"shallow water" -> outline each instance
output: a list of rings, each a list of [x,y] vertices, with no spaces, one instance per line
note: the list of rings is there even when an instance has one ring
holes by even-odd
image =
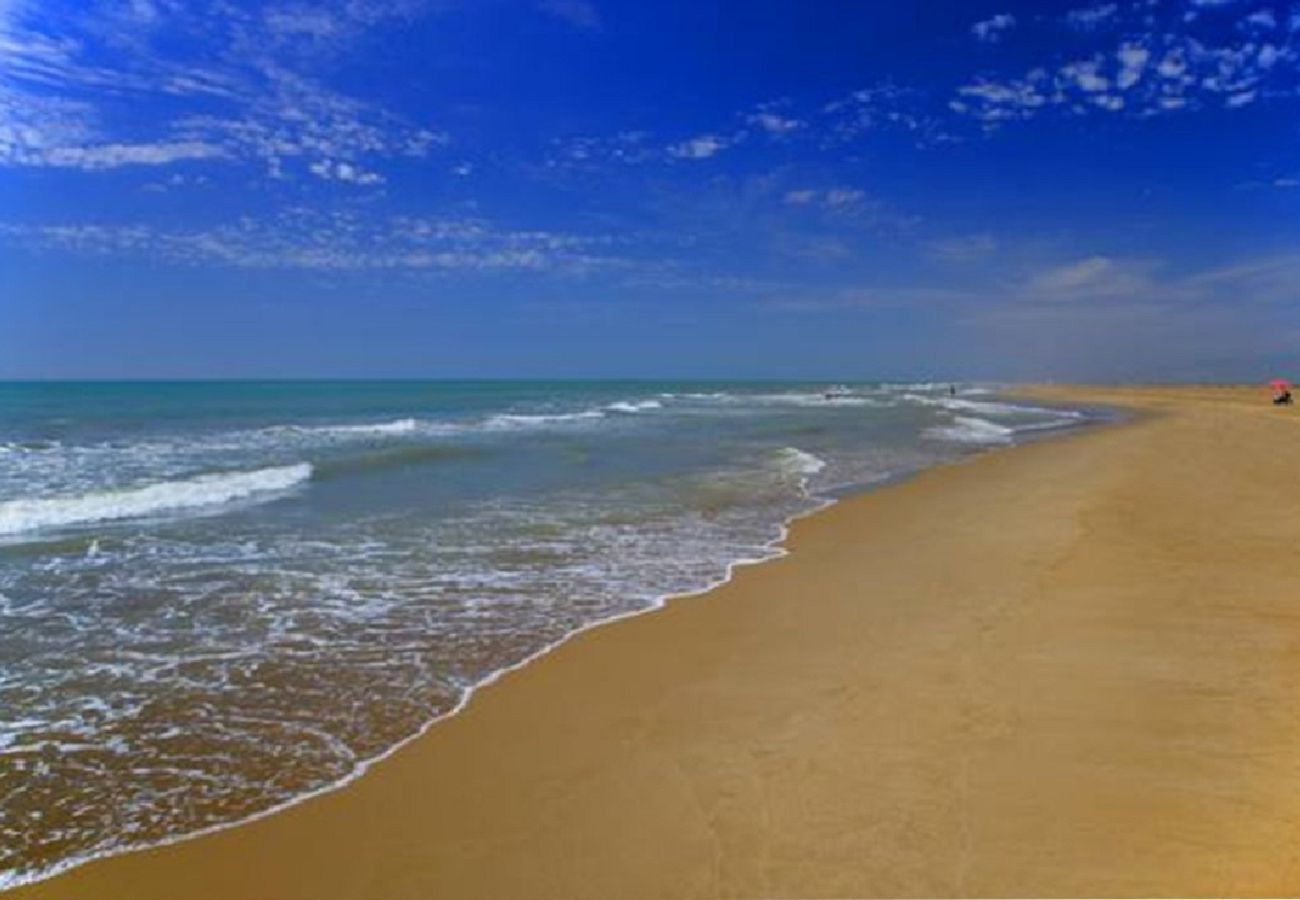
[[[665,596],[716,584],[737,560],[767,558],[787,521],[836,495],[969,453],[1082,423],[1084,414],[1007,402],[971,386],[950,397],[946,386],[861,384],[834,391],[808,384],[452,382],[0,384],[0,886],[26,880],[68,863],[238,820],[344,780],[457,704],[474,685],[596,621],[651,608]]]

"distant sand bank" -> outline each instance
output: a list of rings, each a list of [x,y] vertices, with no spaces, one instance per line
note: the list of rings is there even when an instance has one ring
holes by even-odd
[[[593,630],[478,694],[470,706],[350,786],[257,822],[174,846],[103,860],[5,897],[146,900],[404,900],[408,898],[583,898],[1147,895],[1297,895],[1300,885],[1300,565],[1292,547],[1300,530],[1300,410],[1271,408],[1263,391],[1186,387],[1181,389],[1045,389],[1040,395],[1075,402],[1121,403],[1152,413],[1124,426],[991,454],[847,501],[796,524],[784,560],[742,569],[729,585],[656,613]]]

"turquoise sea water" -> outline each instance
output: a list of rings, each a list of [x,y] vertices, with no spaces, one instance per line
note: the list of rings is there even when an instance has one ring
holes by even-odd
[[[735,561],[768,558],[789,519],[849,491],[968,453],[1081,424],[1088,415],[1000,400],[985,388],[941,385],[613,382],[0,383],[0,886],[21,882],[83,859],[238,821],[345,780],[458,704],[475,685],[595,622],[652,608],[666,595],[698,590],[724,579]]]

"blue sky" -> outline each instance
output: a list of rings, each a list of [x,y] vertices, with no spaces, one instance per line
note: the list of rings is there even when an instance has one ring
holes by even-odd
[[[334,0],[310,3],[155,0],[0,0],[0,377],[586,376],[1201,379],[1300,374],[1300,5],[1243,0],[1090,3],[626,0]]]

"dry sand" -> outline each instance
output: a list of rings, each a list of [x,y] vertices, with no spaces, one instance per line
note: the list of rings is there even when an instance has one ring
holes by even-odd
[[[1150,411],[1133,424],[992,454],[853,499],[797,524],[786,559],[742,570],[730,585],[659,612],[589,632],[479,694],[465,713],[441,725],[351,786],[256,823],[174,846],[102,861],[13,894],[12,898],[332,900],[1039,895],[1297,895],[1300,891],[1300,567],[1292,549],[1300,527],[1300,410],[1273,410],[1258,390],[1057,390],[1058,397],[1124,403]]]

